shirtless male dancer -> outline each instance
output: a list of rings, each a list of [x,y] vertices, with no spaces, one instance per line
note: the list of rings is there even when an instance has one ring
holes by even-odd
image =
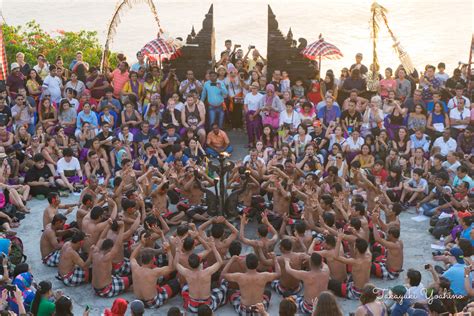
[[[355,240],[355,247],[356,249],[353,258],[349,258],[339,255],[341,244],[344,236],[343,232],[338,232],[335,252],[338,256],[334,259],[352,267],[352,275],[347,281],[343,283],[336,280],[330,280],[328,286],[329,289],[339,296],[355,300],[359,300],[363,287],[369,282],[372,262],[372,256],[368,248],[368,242],[360,237]]]
[[[77,286],[89,282],[89,267],[92,259],[90,254],[85,262],[79,253],[83,242],[85,238],[85,234],[82,232],[77,232],[73,234],[72,239],[64,244],[60,252],[60,256],[58,268],[58,274],[57,278],[63,282],[67,286]]]
[[[271,297],[271,293],[269,289],[266,289],[267,283],[275,280],[280,277],[280,266],[277,261],[276,257],[273,253],[269,254],[273,261],[275,268],[275,272],[257,272],[258,262],[258,257],[254,254],[247,254],[246,261],[247,271],[244,273],[228,273],[227,270],[232,265],[233,261],[238,259],[238,257],[234,255],[223,270],[221,277],[229,281],[237,282],[240,290],[231,294],[229,299],[235,310],[239,315],[260,315],[257,311],[255,305],[262,302],[267,310],[268,310]]]
[[[203,264],[197,255],[191,254],[188,259],[189,269],[177,262],[177,272],[184,277],[187,283],[182,289],[181,294],[184,301],[184,307],[191,313],[197,314],[199,306],[204,305],[208,305],[214,311],[223,304],[225,303],[227,291],[227,282],[223,280],[219,287],[211,289],[211,276],[218,271],[222,265],[223,261],[221,256],[218,251],[213,240],[210,240],[209,243],[217,262],[207,268],[203,268]]]
[[[59,264],[60,252],[62,245],[59,241],[57,231],[63,231],[67,218],[62,214],[56,214],[52,219],[51,223],[47,224],[41,236],[40,241],[40,249],[43,263],[51,267],[55,267]]]
[[[308,271],[294,269],[291,265],[291,259],[287,257],[284,260],[286,273],[303,282],[304,286],[304,295],[297,295],[297,305],[301,312],[307,315],[311,315],[313,311],[313,300],[318,297],[320,293],[327,290],[329,279],[329,267],[322,261],[323,257],[317,253],[313,253],[310,258],[310,270]]]
[[[143,234],[140,242],[133,251],[130,260],[132,269],[133,287],[134,294],[138,299],[142,300],[147,308],[158,308],[165,304],[167,300],[179,293],[180,287],[179,283],[176,279],[172,279],[162,286],[158,285],[158,281],[161,276],[165,277],[171,274],[175,270],[176,264],[177,256],[173,257],[171,252],[171,248],[167,242],[163,242],[163,248],[165,248],[168,256],[168,265],[160,268],[154,265],[154,254],[153,249],[145,248],[146,242],[144,234]],[[136,258],[140,253],[141,265],[138,262]],[[179,241],[177,238],[176,240],[177,244]],[[180,250],[177,250],[178,255]]]
[[[107,297],[109,298],[118,295],[127,289],[131,284],[131,277],[120,277],[112,275],[113,263],[113,259],[123,246],[123,242],[124,225],[123,221],[118,221],[119,231],[117,239],[114,241],[110,239],[101,240],[98,244],[98,248],[95,247],[91,248],[92,256],[92,285],[96,294],[101,297]]]

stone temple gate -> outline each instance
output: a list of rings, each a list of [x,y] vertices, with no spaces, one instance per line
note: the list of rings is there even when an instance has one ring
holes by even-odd
[[[268,62],[267,68],[268,80],[275,69],[286,70],[293,77],[301,77],[305,79],[312,77],[315,68],[314,65],[300,54],[301,50],[305,48],[307,44],[306,39],[300,38],[296,41],[291,30],[291,27],[286,37],[279,29],[278,22],[270,6],[268,8],[267,58]],[[215,58],[215,31],[213,23],[213,6],[212,4],[203,21],[201,30],[196,33],[193,26],[190,34],[186,38],[185,44],[181,49],[181,57],[171,61],[171,67],[176,68],[176,72],[179,78],[185,78],[186,70],[193,69],[197,78],[202,79],[208,69],[211,69]]]

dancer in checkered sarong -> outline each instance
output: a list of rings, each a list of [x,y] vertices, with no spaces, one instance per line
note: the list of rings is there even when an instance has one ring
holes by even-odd
[[[163,276],[167,276],[174,270],[174,266],[180,255],[181,247],[176,247],[176,256],[174,259],[171,250],[171,248],[167,242],[163,242],[163,247],[167,252],[169,262],[166,267],[155,267],[154,262],[154,252],[149,249],[144,249],[146,245],[146,239],[143,233],[141,241],[140,242],[131,254],[130,261],[132,272],[134,287],[134,294],[141,300],[142,300],[147,308],[158,308],[165,304],[167,300],[171,298],[180,291],[180,283],[175,279],[168,281],[166,285],[161,286],[157,285],[157,280]],[[140,253],[141,265],[138,262],[136,258]]]
[[[42,259],[43,263],[50,267],[57,267],[57,266],[59,263],[60,254],[60,250],[59,249],[52,252]]]
[[[58,274],[57,278],[63,282],[67,286],[77,286],[89,282],[89,268],[91,260],[91,256],[85,261],[82,259],[78,252],[81,248],[86,235],[82,232],[75,232],[72,237],[72,239],[64,244],[60,252],[58,268]]]
[[[289,257],[284,258],[285,266],[285,270],[287,274],[303,282],[304,286],[304,293],[294,296],[299,310],[304,314],[311,314],[313,310],[313,300],[318,297],[320,293],[327,290],[330,273],[329,268],[323,261],[323,257],[317,253],[312,253],[309,259],[309,263],[310,269],[307,271],[294,268],[290,265],[291,261]]]
[[[223,261],[221,256],[217,249],[213,240],[212,239],[209,243],[217,262],[203,270],[201,259],[195,254],[191,254],[188,258],[189,269],[177,263],[177,270],[180,275],[185,278],[187,284],[183,286],[181,293],[184,302],[184,306],[190,313],[196,313],[200,305],[209,305],[213,311],[225,303],[227,292],[227,282],[223,280],[218,287],[211,289],[211,276],[218,271],[222,265]]]
[[[348,265],[351,265],[352,269],[352,274],[345,283],[332,279],[329,281],[328,288],[337,295],[343,297],[353,300],[358,300],[362,292],[362,288],[370,281],[370,270],[372,262],[372,256],[368,248],[368,243],[365,239],[359,238],[355,238],[355,250],[352,258],[346,258],[345,256],[341,256],[340,250],[342,241],[344,237],[344,233],[338,232],[336,245],[335,249],[335,253],[339,255],[334,259]]]
[[[387,235],[387,239],[382,238],[378,229],[374,228],[373,233],[375,241],[380,243],[384,247],[386,248],[385,257],[379,258],[373,262],[371,270],[372,274],[379,278],[386,280],[392,280],[397,279],[402,271],[403,261],[403,242],[399,240],[400,234],[400,228],[393,226],[388,229]],[[379,223],[380,220],[376,211],[374,219],[374,223]]]
[[[120,277],[112,275],[113,265],[112,260],[123,249],[124,221],[117,221],[118,229],[118,235],[115,241],[111,239],[100,240],[98,244],[101,248],[91,247],[92,265],[92,284],[96,294],[102,297],[113,297],[123,292],[130,286],[132,281],[131,277]]]
[[[271,298],[271,294],[270,290],[266,288],[267,283],[272,281],[280,277],[281,273],[280,267],[274,254],[272,252],[270,256],[273,260],[275,268],[275,272],[271,273],[267,272],[257,272],[257,268],[259,263],[258,257],[252,253],[246,256],[246,261],[247,271],[244,273],[227,273],[230,267],[239,256],[233,256],[229,261],[223,270],[221,276],[228,281],[235,282],[239,285],[240,291],[236,291],[229,296],[229,299],[235,310],[239,315],[254,316],[260,315],[256,309],[255,305],[262,302],[267,310]]]
[[[51,267],[56,267],[59,262],[59,252],[62,246],[59,240],[59,236],[56,234],[60,231],[63,231],[67,218],[63,214],[59,213],[54,215],[52,221],[46,225],[41,236],[40,241],[40,249],[43,263]]]

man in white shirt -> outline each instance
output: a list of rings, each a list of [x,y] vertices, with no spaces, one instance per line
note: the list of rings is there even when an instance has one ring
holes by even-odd
[[[192,90],[196,90],[199,95],[201,94],[202,90],[203,87],[201,82],[195,78],[194,73],[192,70],[187,70],[186,75],[186,80],[182,81],[179,87],[179,92],[182,96],[182,100],[186,100],[187,96]]]
[[[43,80],[48,76],[50,72],[49,70],[49,66],[44,55],[43,54],[39,54],[37,57],[37,65],[36,65],[32,68],[35,70],[42,80]]]
[[[51,97],[51,101],[57,104],[59,104],[60,101],[62,97],[62,91],[63,87],[61,79],[57,76],[57,68],[54,64],[49,66],[49,71],[50,71],[49,75],[44,79],[42,89],[43,87],[43,91],[47,91],[50,93]]]
[[[463,96],[464,87],[462,85],[458,84],[455,88],[455,96],[449,100],[447,105],[450,110],[457,107],[460,99],[462,99],[464,100],[464,104],[466,108],[470,109],[470,101],[467,97]]]
[[[433,147],[436,146],[440,148],[440,154],[446,157],[450,151],[456,151],[457,145],[457,143],[451,136],[450,130],[446,128],[443,133],[443,136],[437,138],[433,144]]]
[[[75,190],[74,185],[81,183],[83,176],[80,165],[79,160],[75,157],[73,157],[73,152],[71,148],[65,148],[63,151],[63,157],[57,161],[57,174],[61,178],[55,181],[62,187],[69,189],[72,193]]]
[[[450,120],[451,130],[453,138],[457,138],[457,136],[467,128],[470,123],[470,114],[471,116],[470,110],[465,107],[465,102],[464,98],[460,98],[456,107],[451,109],[449,114]]]

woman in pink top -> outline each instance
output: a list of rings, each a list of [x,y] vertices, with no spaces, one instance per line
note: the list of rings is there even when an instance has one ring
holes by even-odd
[[[391,68],[386,68],[385,71],[385,79],[380,80],[379,90],[380,96],[384,99],[388,97],[388,92],[391,91],[395,91],[396,89],[396,81],[393,77],[393,72]]]

